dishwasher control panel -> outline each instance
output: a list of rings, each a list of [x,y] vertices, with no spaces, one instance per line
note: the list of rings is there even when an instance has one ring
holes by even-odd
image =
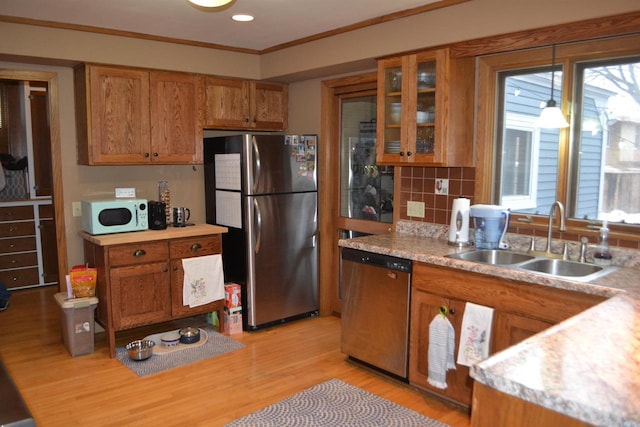
[[[359,263],[366,264],[399,271],[410,273],[412,272],[412,261],[407,259],[400,258],[392,256],[363,251],[349,248],[342,248],[342,259]]]

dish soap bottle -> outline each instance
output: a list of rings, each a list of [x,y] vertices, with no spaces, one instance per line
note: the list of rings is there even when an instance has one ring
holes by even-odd
[[[600,229],[599,240],[598,244],[594,253],[594,264],[607,266],[612,264],[612,256],[609,249],[608,238],[608,234],[609,230],[607,227],[607,222],[605,219],[601,228]]]

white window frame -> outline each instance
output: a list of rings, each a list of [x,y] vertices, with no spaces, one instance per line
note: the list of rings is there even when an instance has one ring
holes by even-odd
[[[537,207],[537,200],[539,161],[538,159],[540,146],[540,129],[536,128],[535,124],[537,117],[515,113],[505,112],[505,129],[503,129],[503,135],[507,129],[523,131],[530,133],[532,137],[531,150],[533,151],[530,156],[531,160],[530,169],[533,175],[529,182],[528,196],[501,196],[501,204],[510,208],[514,211],[533,209]]]

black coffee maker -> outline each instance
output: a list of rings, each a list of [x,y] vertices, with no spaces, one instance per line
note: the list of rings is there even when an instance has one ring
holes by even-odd
[[[154,230],[162,230],[167,228],[166,211],[166,205],[164,202],[154,201],[148,201],[149,228],[149,229]]]

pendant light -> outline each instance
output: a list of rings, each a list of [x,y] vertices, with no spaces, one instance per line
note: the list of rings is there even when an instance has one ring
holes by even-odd
[[[553,97],[554,93],[555,61],[555,45],[552,46],[552,64],[551,87],[551,96],[536,123],[537,128],[555,129],[568,127],[569,125],[564,116],[561,110],[557,105]]]
[[[233,0],[187,0],[190,2],[200,7],[213,8],[221,7],[229,3]]]

